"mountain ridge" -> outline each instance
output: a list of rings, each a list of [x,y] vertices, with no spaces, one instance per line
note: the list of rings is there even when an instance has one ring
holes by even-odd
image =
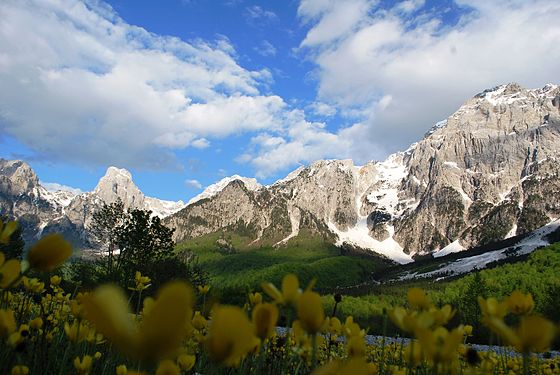
[[[0,207],[2,214],[23,219],[26,233],[36,236],[46,231],[60,230],[86,240],[92,212],[103,202],[111,203],[118,197],[129,207],[151,209],[175,230],[175,240],[180,241],[216,232],[241,232],[248,238],[246,246],[283,246],[297,239],[300,232],[313,233],[339,246],[347,245],[370,250],[402,263],[410,262],[417,256],[448,253],[534,230],[560,217],[560,205],[546,201],[546,196],[560,194],[560,171],[556,161],[560,159],[560,87],[550,84],[538,89],[525,89],[514,82],[482,91],[471,98],[446,119],[438,122],[406,150],[392,154],[382,161],[371,161],[357,167],[352,160],[318,160],[306,166],[301,166],[270,185],[262,185],[255,179],[236,175],[227,177],[211,185],[187,203],[166,201],[146,197],[132,181],[132,175],[125,169],[109,167],[93,191],[75,195],[67,191],[50,192],[42,186],[32,169],[25,162],[0,160]]]

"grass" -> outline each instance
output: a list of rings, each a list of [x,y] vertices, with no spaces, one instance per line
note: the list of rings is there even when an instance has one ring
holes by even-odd
[[[280,285],[283,276],[288,273],[296,274],[304,286],[315,278],[317,282],[316,289],[320,291],[332,291],[338,288],[357,284],[370,279],[373,273],[388,265],[387,261],[377,257],[342,256],[338,248],[319,237],[309,233],[302,233],[283,246],[255,248],[248,246],[245,238],[230,234],[226,238],[222,232],[208,235],[178,244],[177,251],[188,250],[197,255],[200,266],[210,273],[212,288],[221,292],[221,299],[234,303],[244,302],[249,291],[260,290],[261,283],[265,280],[272,282],[276,285]],[[227,248],[218,244],[219,239],[225,240],[231,246]]]

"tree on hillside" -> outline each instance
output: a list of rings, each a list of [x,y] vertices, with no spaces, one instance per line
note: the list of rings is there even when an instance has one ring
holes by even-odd
[[[102,207],[97,211],[93,215],[92,223],[90,229],[93,239],[94,244],[102,250],[105,256],[105,260],[104,265],[108,274],[112,274],[114,269],[115,255],[115,251],[118,250],[118,240],[119,228],[123,225],[126,215],[124,204],[120,198],[115,202],[110,204],[104,203]]]
[[[117,243],[120,251],[118,257],[118,265],[119,269],[125,278],[132,277],[135,271],[145,269],[146,266],[162,260],[170,258],[173,254],[174,243],[172,236],[174,230],[169,228],[164,225],[159,217],[155,216],[151,216],[151,211],[136,209],[127,212],[123,224],[117,228]]]

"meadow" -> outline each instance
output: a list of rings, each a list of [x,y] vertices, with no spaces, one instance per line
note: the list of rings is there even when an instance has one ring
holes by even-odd
[[[536,252],[524,262],[500,267],[431,288],[399,285],[385,286],[386,295],[349,297],[338,294],[321,296],[316,290],[319,280],[304,281],[292,273],[284,274],[278,283],[265,279],[245,297],[245,303],[236,305],[222,303],[216,284],[192,286],[187,280],[175,280],[164,284],[154,292],[150,275],[138,272],[123,286],[108,284],[85,288],[63,276],[64,264],[72,255],[71,245],[58,234],[48,234],[31,246],[24,259],[8,258],[3,252],[0,258],[0,373],[13,374],[249,374],[555,374],[560,373],[560,360],[546,354],[558,336],[557,314],[551,319],[546,319],[547,298],[554,298],[539,282],[557,286],[558,244]],[[360,313],[366,318],[375,309],[381,312],[380,326],[384,335],[391,324],[398,336],[411,337],[410,341],[399,340],[369,345],[364,338],[372,327],[358,323]],[[469,344],[476,330],[481,327],[490,334],[490,341],[510,348],[493,352],[479,352]],[[463,306],[447,303],[462,293],[470,293],[478,318],[474,326],[463,322]],[[0,225],[0,243],[7,243],[17,224],[11,222]],[[201,255],[200,263],[220,260],[214,254]],[[290,329],[286,335],[278,335],[276,328],[281,323]],[[473,294],[473,284],[481,286],[482,295]],[[260,260],[265,270],[271,267],[270,262]]]

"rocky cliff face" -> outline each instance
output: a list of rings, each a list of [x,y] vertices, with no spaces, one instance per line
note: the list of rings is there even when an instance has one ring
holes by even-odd
[[[242,228],[252,244],[283,244],[304,230],[335,239],[339,245],[345,242],[378,252],[400,262],[412,261],[413,255],[455,251],[533,230],[560,216],[560,206],[555,199],[560,191],[560,87],[553,85],[531,90],[525,89],[516,84],[509,84],[484,91],[471,99],[447,119],[435,125],[424,138],[406,151],[392,155],[385,161],[356,166],[349,160],[319,161],[305,168],[300,168],[271,186],[249,185],[240,178],[231,178],[216,185],[211,192],[194,201],[181,211],[167,218],[168,223],[176,228],[176,240],[183,240],[218,231],[234,231]]]
[[[67,191],[50,191],[41,185],[37,176],[30,166],[24,162],[0,159],[0,215],[18,219],[23,229],[24,240],[29,244],[33,243],[41,234],[56,232],[62,233],[78,247],[85,248],[90,246],[88,230],[94,212],[99,209],[104,202],[111,203],[119,199],[123,201],[126,208],[139,208],[151,210],[154,214],[163,217],[173,213],[184,207],[184,202],[176,202],[164,201],[145,196],[133,182],[131,174],[127,170],[110,167],[92,192],[77,194]]]

